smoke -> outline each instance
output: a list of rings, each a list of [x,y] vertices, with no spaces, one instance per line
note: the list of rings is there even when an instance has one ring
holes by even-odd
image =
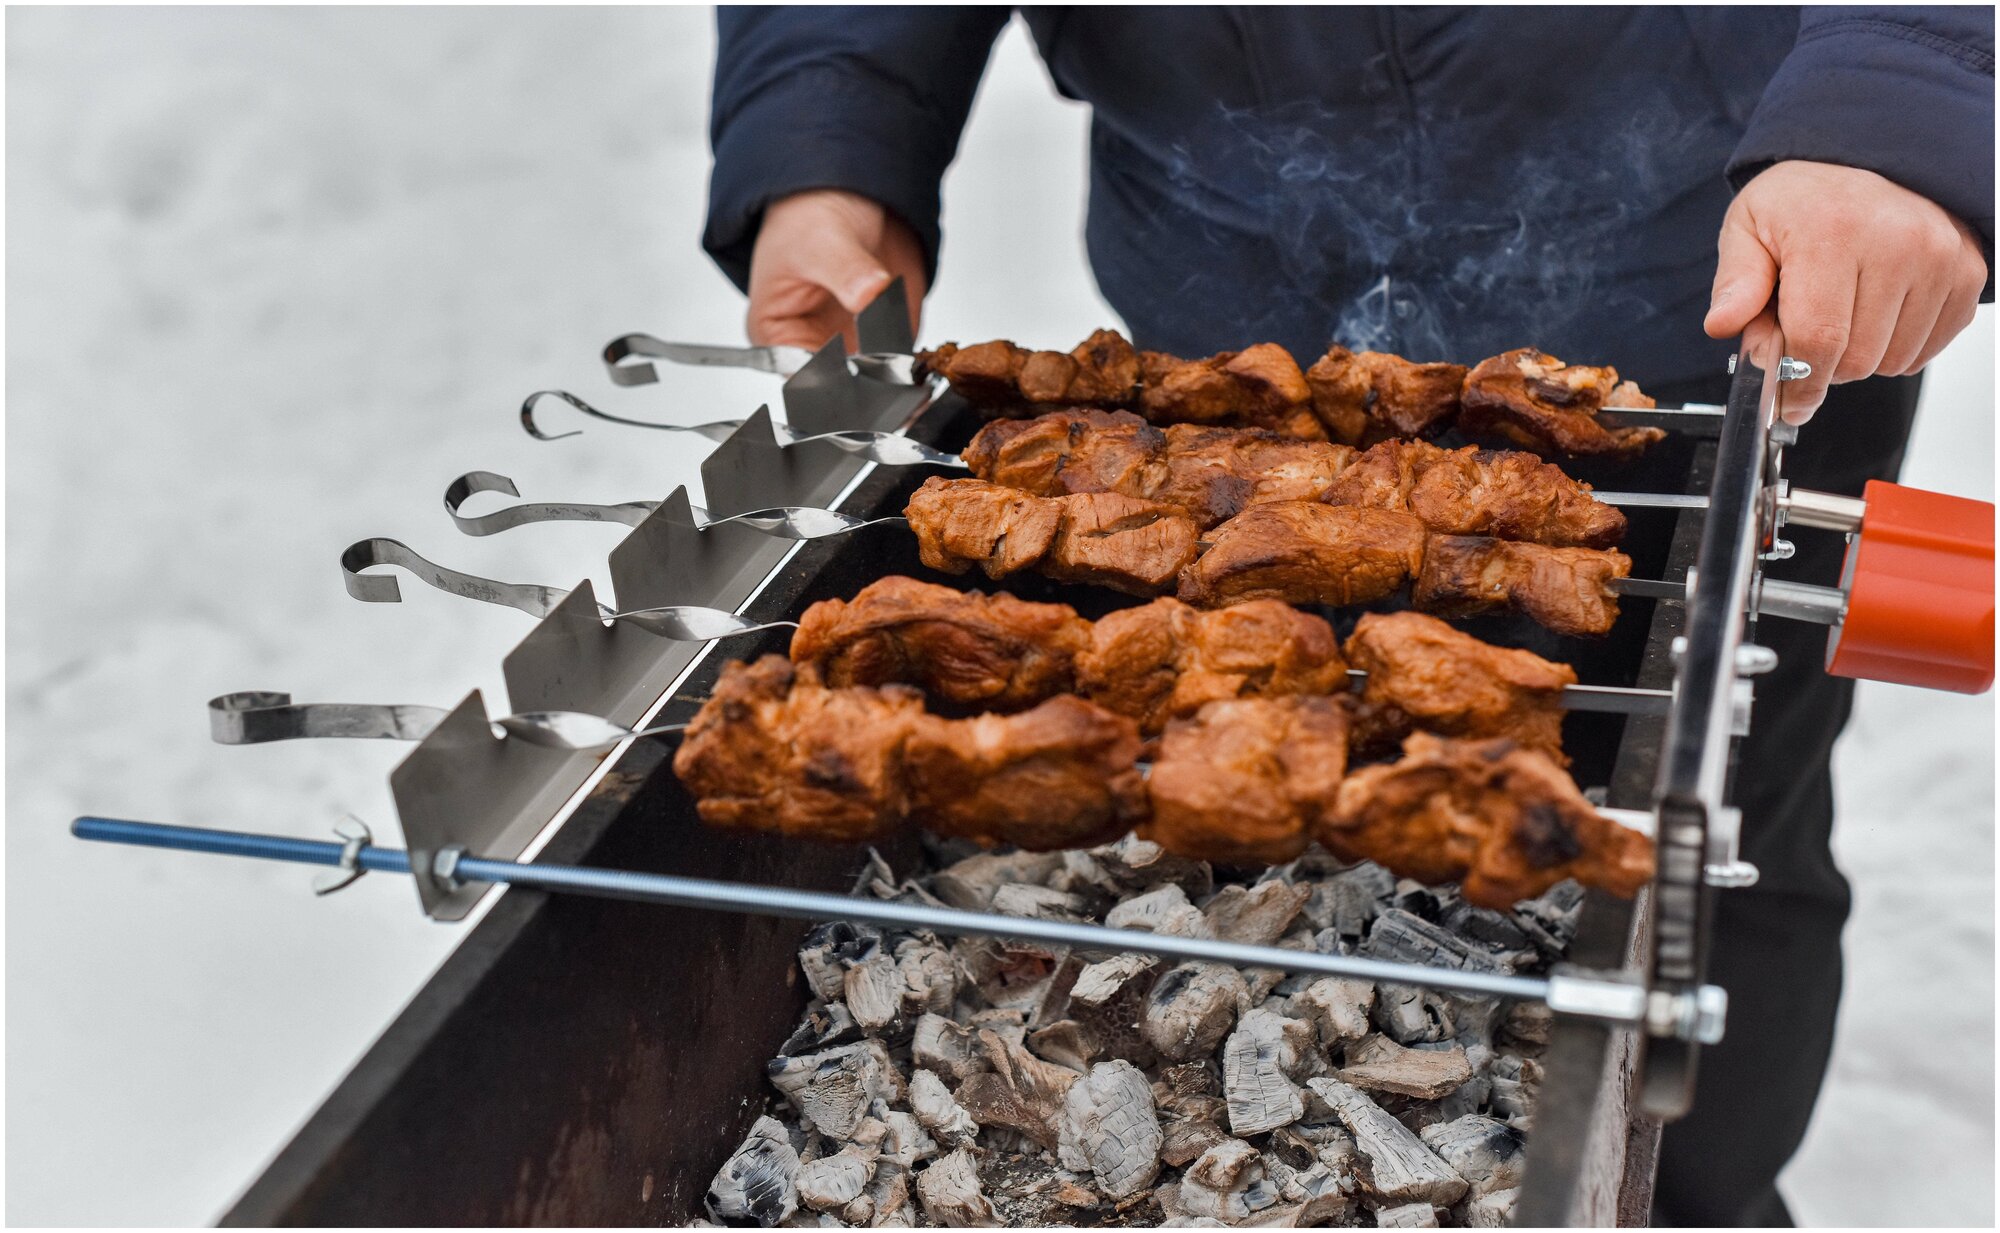
[[[1647,253],[1639,239],[1680,207],[1711,208],[1728,145],[1706,106],[1689,115],[1665,97],[1620,97],[1563,104],[1574,111],[1510,123],[1499,117],[1369,108],[1337,113],[1309,103],[1256,111],[1218,108],[1216,122],[1178,148],[1168,174],[1183,191],[1202,194],[1198,213],[1218,244],[1252,230],[1268,235],[1285,270],[1252,321],[1238,322],[1246,337],[1275,319],[1317,323],[1320,338],[1421,359],[1465,359],[1527,344],[1558,348],[1604,336],[1603,322],[1615,318],[1623,335],[1656,320],[1661,279],[1686,282],[1689,253]],[[1212,272],[1193,274],[1184,292],[1199,296]]]

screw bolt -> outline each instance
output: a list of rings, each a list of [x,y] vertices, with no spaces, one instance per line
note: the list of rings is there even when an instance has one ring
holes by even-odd
[[[1777,375],[1780,381],[1790,381],[1803,379],[1810,376],[1813,370],[1809,363],[1789,357],[1782,357],[1779,363]]]

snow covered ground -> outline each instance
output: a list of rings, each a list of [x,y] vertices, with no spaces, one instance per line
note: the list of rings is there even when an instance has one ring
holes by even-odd
[[[510,420],[525,392],[567,385],[611,410],[697,420],[741,414],[774,391],[766,377],[682,371],[664,388],[613,390],[593,357],[606,337],[629,330],[730,341],[741,301],[699,253],[711,19],[702,9],[14,9],[8,13],[8,278],[7,1216],[11,1223],[185,1223],[211,1220],[282,1143],[463,934],[420,918],[408,883],[382,877],[316,902],[301,869],[81,846],[64,829],[82,812],[318,835],[350,809],[395,837],[384,776],[402,747],[362,742],[224,749],[209,743],[201,703],[230,689],[286,689],[307,700],[454,702],[475,685],[500,699],[499,659],[525,631],[527,618],[411,588],[404,606],[357,605],[340,590],[335,557],[351,539],[382,533],[471,571],[569,586],[585,568],[602,588],[612,529],[568,525],[475,540],[457,535],[437,508],[446,481],[473,467],[512,474],[527,496],[626,501],[694,481],[697,455],[686,441],[603,428],[555,446],[529,441]],[[1787,1186],[1802,1219],[1820,1223],[1990,1224],[1993,1218],[1993,702],[1869,686],[1840,757],[1841,853],[1859,892],[1848,1008],[1828,1096]],[[930,305],[925,336],[1076,338],[1107,319],[1080,253],[1084,111],[1056,100],[1018,29],[1005,39],[947,190],[947,271]],[[1911,481],[1991,498],[1994,323],[1989,311],[1938,366],[1918,431]]]

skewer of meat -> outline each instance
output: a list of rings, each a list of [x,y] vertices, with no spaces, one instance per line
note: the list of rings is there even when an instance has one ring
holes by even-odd
[[[1570,877],[1629,896],[1650,872],[1650,842],[1595,813],[1563,771],[1544,755],[1506,740],[1468,742],[1417,734],[1398,763],[1346,773],[1347,712],[1334,698],[1304,697],[1219,701],[1170,726],[1147,773],[1134,721],[1072,696],[1057,697],[1019,714],[951,720],[924,713],[913,691],[897,687],[828,689],[809,668],[769,655],[755,664],[729,664],[675,756],[674,768],[707,824],[845,841],[880,839],[911,823],[980,842],[1046,850],[1104,843],[1138,823],[1141,833],[1182,856],[1242,862],[1282,862],[1316,839],[1346,859],[1370,859],[1433,882],[1465,877],[1468,901],[1502,908]]]

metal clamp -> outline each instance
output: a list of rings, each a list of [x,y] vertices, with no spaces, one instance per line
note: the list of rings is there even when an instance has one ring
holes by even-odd
[[[357,882],[367,871],[359,864],[362,850],[373,843],[372,833],[367,824],[350,813],[332,829],[344,841],[336,868],[315,877],[312,884],[313,893],[317,896],[329,895]]]

